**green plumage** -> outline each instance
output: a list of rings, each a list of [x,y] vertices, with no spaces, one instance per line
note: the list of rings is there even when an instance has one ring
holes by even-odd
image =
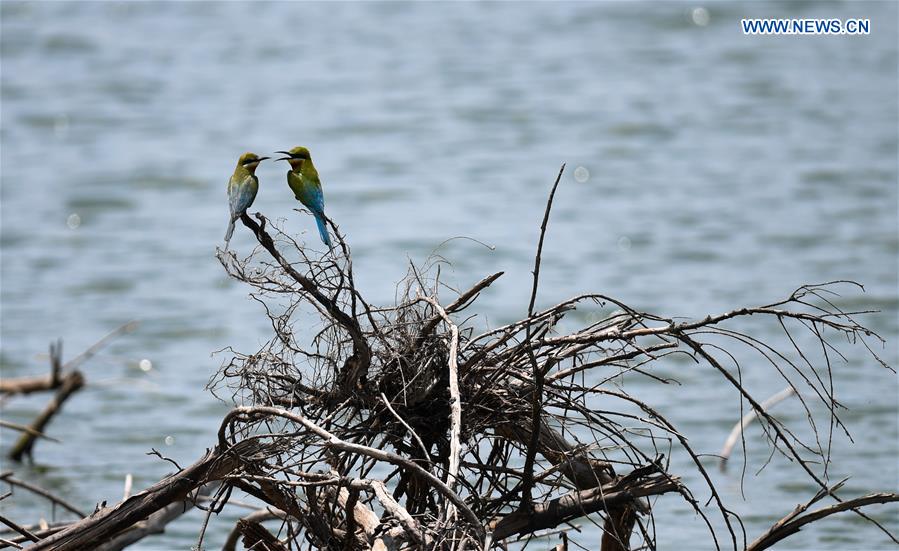
[[[312,212],[322,241],[330,248],[331,244],[325,220],[323,191],[320,179],[307,148],[299,146],[287,151],[280,151],[288,156],[283,159],[289,162],[291,169],[287,174],[288,185],[293,192],[296,199]]]
[[[303,162],[301,167],[296,171],[292,170],[287,173],[288,185],[293,192],[296,199],[313,212],[323,212],[324,206],[322,187],[317,171],[310,159]]]

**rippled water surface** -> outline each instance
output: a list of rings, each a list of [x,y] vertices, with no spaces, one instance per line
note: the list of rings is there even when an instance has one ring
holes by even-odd
[[[846,307],[883,310],[866,321],[889,341],[879,354],[897,366],[897,253],[897,5],[892,3],[711,3],[707,26],[694,23],[691,4],[663,3],[123,3],[2,3],[2,376],[44,372],[48,340],[64,336],[66,358],[132,318],[142,323],[84,368],[90,384],[47,429],[63,443],[39,443],[34,467],[9,464],[20,476],[52,488],[86,509],[120,499],[125,474],[134,473],[136,488],[155,482],[171,465],[145,454],[153,447],[186,464],[212,445],[225,407],[203,389],[224,358],[210,353],[228,345],[250,352],[266,340],[271,327],[245,288],[227,280],[213,254],[226,226],[225,182],[239,153],[268,152],[302,143],[311,147],[324,181],[328,211],[350,238],[360,287],[374,303],[389,303],[410,259],[421,262],[435,249],[454,264],[447,281],[463,287],[498,269],[507,272],[479,301],[480,312],[497,325],[525,312],[537,229],[549,186],[562,162],[568,162],[547,239],[539,304],[547,305],[583,291],[598,291],[665,316],[698,316],[781,299],[800,284],[850,278],[866,285],[864,295],[844,287]],[[843,495],[897,488],[897,379],[856,348],[848,348],[847,362],[835,363],[836,384],[855,443],[837,435],[831,479],[852,475]],[[707,368],[680,362],[665,367],[683,386],[624,381],[627,388],[678,422],[697,452],[716,453],[738,415],[733,392]],[[756,478],[769,453],[757,428],[750,435],[743,500],[739,468],[715,476],[727,505],[742,515],[750,539],[815,491],[795,466],[778,457]],[[870,17],[869,37],[747,37],[738,28],[741,17]],[[826,521],[786,541],[783,549],[887,549],[890,540],[851,515]],[[665,496],[656,509],[661,549],[711,548],[704,524],[678,497]],[[256,208],[315,242],[311,221],[292,212],[281,165],[263,164]],[[200,518],[195,511],[136,549],[187,549],[196,542]],[[744,366],[744,379],[762,396],[784,385],[757,361]],[[6,400],[2,418],[26,423],[47,398],[43,396]],[[4,514],[26,520],[47,509],[17,493],[17,507],[3,504]],[[673,462],[702,502],[708,496],[683,458]],[[218,519],[207,537],[211,549],[220,544],[232,521]],[[773,324],[755,324],[755,335],[788,345]],[[805,421],[797,402],[776,410],[788,423]],[[899,529],[895,508],[871,511],[890,528]],[[248,252],[252,238],[240,227],[231,246]],[[494,251],[468,240],[441,242],[465,235],[494,246]],[[4,456],[15,435],[2,432]]]

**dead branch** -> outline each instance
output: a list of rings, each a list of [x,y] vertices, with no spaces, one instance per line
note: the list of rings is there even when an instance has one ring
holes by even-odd
[[[140,494],[41,541],[45,548],[55,548],[54,537],[72,547],[95,538],[107,541],[167,504],[180,503],[199,486],[217,478],[223,484],[208,505],[200,536],[237,489],[261,501],[265,509],[238,522],[228,542],[232,548],[242,534],[247,543],[272,549],[416,549],[468,551],[506,545],[581,520],[603,526],[602,551],[624,551],[633,547],[655,548],[653,496],[676,494],[708,525],[710,545],[742,548],[741,523],[725,504],[702,460],[707,451],[694,449],[686,434],[650,404],[615,383],[623,376],[641,377],[653,385],[672,382],[660,372],[675,354],[693,361],[689,369],[703,370],[736,391],[735,412],[754,411],[768,447],[791,460],[799,476],[817,483],[838,509],[859,512],[860,502],[840,500],[837,487],[825,486],[833,430],[846,430],[831,380],[831,362],[843,346],[861,345],[885,368],[871,344],[883,341],[859,321],[870,313],[842,310],[831,294],[854,283],[842,282],[803,286],[783,300],[688,320],[641,311],[603,293],[579,295],[550,307],[538,307],[539,271],[554,193],[550,194],[541,224],[529,305],[522,319],[493,328],[473,312],[478,297],[503,273],[492,274],[443,302],[440,257],[410,267],[391,305],[371,306],[356,287],[349,244],[329,220],[337,243],[331,252],[321,255],[261,216],[241,218],[259,243],[245,258],[223,251],[218,257],[228,275],[246,284],[269,320],[272,335],[257,351],[232,351],[208,387],[237,405],[220,423],[215,461],[205,458],[203,476],[183,477],[198,464]],[[803,431],[768,414],[765,405],[741,383],[746,355],[754,359],[752,369],[766,370],[793,390],[805,414]],[[815,512],[791,517],[763,538],[786,537],[801,521],[823,519]],[[671,456],[690,466],[699,488],[684,486],[684,473],[671,472]],[[757,323],[782,333],[768,343],[754,336]],[[276,536],[261,525],[274,515],[281,522]],[[720,515],[726,534],[719,528],[707,515]],[[694,494],[710,494],[706,506]],[[581,309],[580,323],[568,315]]]
[[[421,546],[418,530],[402,520],[411,515],[432,547],[480,547],[488,518],[503,529],[491,541],[508,534],[527,535],[583,516],[599,515],[605,523],[603,550],[626,550],[639,517],[653,514],[647,496],[676,491],[707,522],[714,545],[721,546],[704,508],[668,469],[667,457],[676,452],[688,457],[710,493],[733,546],[738,547],[737,525],[685,435],[647,403],[607,383],[628,372],[665,385],[669,381],[652,373],[672,354],[686,355],[734,387],[753,411],[763,410],[758,400],[726,369],[722,359],[737,361],[726,346],[743,347],[756,354],[800,396],[816,442],[803,442],[793,430],[762,411],[758,416],[769,446],[794,460],[804,474],[819,484],[825,479],[800,452],[818,454],[825,465],[829,448],[817,445],[819,423],[809,406],[812,399],[822,402],[835,427],[841,427],[833,387],[827,383],[831,355],[819,357],[823,370],[810,361],[791,333],[803,329],[828,352],[835,347],[829,338],[838,334],[850,343],[881,339],[855,319],[866,312],[841,311],[826,295],[843,282],[804,286],[783,300],[685,321],[636,310],[605,294],[584,294],[543,310],[537,309],[540,264],[553,198],[551,191],[540,228],[531,294],[524,319],[478,333],[472,318],[456,319],[500,274],[490,275],[442,307],[439,264],[410,267],[408,277],[398,287],[396,305],[372,308],[355,288],[349,247],[334,226],[340,254],[320,257],[278,229],[247,219],[261,246],[247,257],[219,256],[228,274],[249,285],[271,321],[272,339],[253,354],[235,354],[209,386],[215,391],[230,389],[236,402],[251,405],[235,409],[222,424],[219,441],[231,443],[250,438],[274,439],[280,452],[255,463],[253,476],[242,475],[235,485],[288,513],[286,524],[296,534],[281,543],[299,542],[301,532],[320,549],[337,537],[348,550],[364,533],[370,546],[374,537],[362,527],[374,523],[363,511],[387,507],[376,493],[358,486],[378,468],[391,471],[380,480],[401,508],[386,516],[398,523],[395,544]],[[790,349],[783,351],[734,328],[751,316],[754,321],[769,319],[783,330]],[[591,323],[567,332],[558,331],[565,316],[574,309],[598,310]],[[652,547],[651,521],[640,524],[643,544]],[[310,314],[321,320],[309,336],[307,319]],[[303,488],[304,499],[290,497],[296,488]],[[466,522],[451,522],[456,508]],[[364,340],[364,366],[358,363]],[[639,486],[654,475],[657,483]]]
[[[32,551],[47,550],[60,551],[93,548],[112,539],[119,534],[175,502],[184,502],[190,492],[210,481],[219,480],[242,466],[244,456],[262,452],[265,448],[263,444],[253,439],[231,447],[213,449],[194,464],[166,478],[113,507],[101,508],[90,516],[49,537],[43,539],[31,547]]]
[[[358,320],[344,312],[338,305],[336,300],[324,294],[315,282],[297,272],[289,262],[283,257],[275,246],[273,239],[264,229],[265,219],[258,213],[257,217],[262,223],[258,224],[245,213],[241,216],[241,220],[255,235],[260,243],[271,255],[291,278],[302,287],[303,291],[324,308],[343,329],[347,331],[353,341],[353,354],[344,367],[347,371],[345,379],[341,383],[342,391],[348,393],[354,391],[358,378],[366,375],[371,359],[371,353],[368,342],[363,335]]]
[[[265,509],[254,512],[241,518],[231,532],[222,548],[222,551],[235,551],[237,543],[241,536],[246,532],[242,529],[241,522],[259,523],[270,520],[279,519],[283,520],[286,519],[286,515],[283,511]]]
[[[0,420],[0,427],[7,428],[21,432],[29,433],[37,438],[45,439],[57,443],[61,441],[57,439],[36,431],[30,427],[16,423]]]
[[[30,430],[22,434],[10,451],[8,456],[15,461],[20,461],[24,455],[30,456],[38,433],[42,433],[45,427],[60,409],[64,403],[71,395],[82,387],[84,383],[84,378],[80,371],[75,370],[65,375],[55,395],[30,426]]]
[[[804,526],[810,523],[834,514],[872,505],[899,501],[899,494],[893,493],[874,493],[815,510],[801,515],[807,509],[809,504],[818,501],[814,498],[804,506],[800,506],[777,522],[766,532],[747,547],[745,551],[761,551],[769,548],[787,537],[796,533]]]
[[[263,407],[240,407],[233,410],[225,418],[219,432],[219,440],[220,446],[227,445],[228,440],[225,434],[225,429],[233,419],[241,417],[251,418],[255,416],[276,416],[285,418],[300,424],[321,439],[325,447],[365,456],[406,468],[425,480],[454,505],[460,509],[467,521],[471,523],[476,530],[480,530],[480,520],[468,507],[461,498],[442,481],[416,464],[399,455],[366,446],[344,441],[304,417],[279,408]],[[376,492],[381,486],[375,485]]]
[[[62,530],[73,523],[65,522],[63,523],[55,523],[42,527],[41,525],[29,526],[23,526],[34,535],[40,539],[45,538]],[[21,548],[21,544],[29,544],[32,540],[22,535],[15,537],[10,537],[10,539],[0,539],[0,549],[8,547],[12,547]],[[15,532],[11,530],[9,532]]]
[[[28,530],[14,522],[1,515],[0,516],[0,523],[2,523],[9,527],[16,532],[17,532],[29,540],[33,542],[38,542],[39,538],[34,534]]]
[[[80,518],[88,516],[66,500],[45,489],[31,483],[12,477],[13,473],[9,471],[0,474],[0,480],[14,487],[20,487],[41,496],[55,504],[75,514]]]
[[[39,391],[53,390],[60,385],[54,378],[52,374],[48,374],[44,376],[40,376],[13,378],[7,378],[0,380],[0,393],[11,394],[26,394]]]
[[[261,551],[287,551],[287,548],[273,535],[258,522],[252,520],[240,519],[237,523],[238,530],[243,537],[243,543],[245,548]]]
[[[534,461],[536,456],[540,430],[539,429],[543,416],[543,389],[545,373],[555,365],[553,361],[545,368],[538,365],[536,358],[532,350],[528,350],[527,355],[534,383],[534,389],[532,393],[531,422],[531,440],[526,448],[524,470],[524,478],[522,482],[522,490],[521,509],[527,509],[531,507]],[[541,225],[533,272],[533,283],[527,311],[527,322],[525,326],[525,341],[531,341],[533,336],[531,320],[534,314],[534,309],[538,288],[543,246],[554,197],[565,168],[563,164],[550,191]]]
[[[37,438],[53,439],[43,434],[43,429],[61,408],[64,402],[84,385],[84,376],[77,368],[92,357],[120,335],[134,330],[138,324],[133,320],[119,327],[102,338],[86,350],[64,365],[62,361],[62,339],[50,343],[50,375],[39,377],[26,377],[0,380],[0,392],[7,395],[27,393],[46,390],[57,390],[55,395],[29,427],[22,427],[13,423],[4,422],[3,426],[24,432],[9,452],[9,458],[19,462],[23,456],[31,456],[33,447]]]
[[[601,488],[572,492],[542,504],[536,504],[531,512],[517,511],[505,516],[497,522],[493,530],[493,537],[497,540],[502,540],[517,534],[531,533],[539,530],[555,527],[565,522],[596,512],[631,502],[636,498],[670,492],[678,490],[678,481],[664,476],[655,476],[633,484],[615,484]]]
[[[38,391],[56,390],[62,383],[62,373],[75,370],[109,344],[117,337],[135,330],[139,324],[136,320],[122,325],[106,335],[83,352],[68,362],[62,364],[62,339],[50,343],[50,352],[51,372],[44,376],[36,376],[0,379],[0,394],[25,394]]]
[[[37,391],[53,390],[57,388],[62,384],[61,373],[61,364],[62,340],[60,339],[55,342],[51,342],[49,346],[49,355],[51,366],[51,371],[47,376],[27,377],[0,380],[0,392],[7,394],[25,394]]]
[[[197,500],[202,497],[207,497],[219,487],[219,483],[215,482],[206,485],[190,493],[186,499],[174,502],[154,512],[145,520],[138,522],[106,543],[95,548],[94,551],[120,551],[150,535],[163,533],[167,525],[193,508]],[[128,496],[122,500],[128,500]]]

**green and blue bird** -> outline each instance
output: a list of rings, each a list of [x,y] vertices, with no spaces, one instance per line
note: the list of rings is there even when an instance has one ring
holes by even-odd
[[[321,182],[317,171],[311,159],[309,150],[305,147],[298,146],[288,151],[276,152],[287,156],[276,160],[287,160],[291,166],[291,170],[287,172],[287,181],[296,198],[307,208],[311,211],[315,219],[322,242],[330,249],[332,246],[326,225],[324,211],[324,199]]]
[[[253,203],[257,194],[259,184],[255,172],[260,162],[270,157],[261,157],[251,152],[247,152],[240,156],[235,169],[228,182],[227,191],[229,200],[230,218],[225,237],[226,249],[233,234],[236,220],[240,218]]]

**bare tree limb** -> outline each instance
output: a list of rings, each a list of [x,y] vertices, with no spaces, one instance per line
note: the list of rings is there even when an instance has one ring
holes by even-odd
[[[747,547],[745,551],[761,551],[769,548],[787,537],[796,533],[804,526],[810,523],[834,514],[876,504],[881,504],[899,501],[899,494],[893,493],[875,493],[848,500],[803,514],[807,506],[801,506],[777,522],[766,532]]]
[[[197,462],[181,471],[165,478],[152,486],[113,507],[100,509],[92,515],[41,541],[33,546],[32,551],[49,550],[57,551],[76,550],[98,546],[163,508],[175,502],[183,502],[191,491],[204,484],[221,478],[242,466],[241,457],[246,454],[260,453],[265,447],[257,441],[251,440],[230,447],[213,449]]]
[[[79,518],[83,518],[88,515],[61,497],[56,495],[49,491],[36,485],[20,479],[14,478],[12,472],[0,473],[0,480],[12,486],[20,487],[43,497],[78,516]]]
[[[71,395],[82,387],[85,380],[79,371],[72,371],[63,377],[62,382],[55,395],[30,426],[31,430],[21,435],[8,454],[12,460],[20,461],[25,454],[30,456],[37,434],[43,432],[45,427],[60,409],[64,403]]]

